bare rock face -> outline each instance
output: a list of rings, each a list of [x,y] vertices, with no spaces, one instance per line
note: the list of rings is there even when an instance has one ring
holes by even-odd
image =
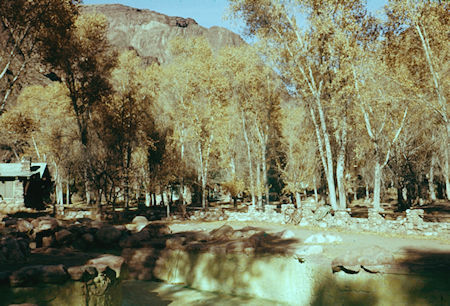
[[[88,5],[83,7],[82,13],[99,13],[103,14],[107,17],[109,24],[108,38],[112,45],[120,49],[133,49],[149,63],[155,61],[162,63],[170,61],[170,56],[168,48],[168,43],[173,39],[180,36],[185,38],[200,36],[205,36],[208,40],[214,50],[219,50],[224,47],[229,46],[237,46],[244,43],[243,39],[238,35],[224,28],[214,26],[208,29],[197,24],[197,22],[191,18],[171,17],[149,10],[143,10],[116,4],[106,5]]]

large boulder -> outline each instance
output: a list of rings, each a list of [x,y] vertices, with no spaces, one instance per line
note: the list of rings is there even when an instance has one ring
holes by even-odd
[[[50,233],[54,233],[59,226],[57,219],[50,217],[40,217],[38,218],[33,220],[31,223],[34,228],[34,232],[37,234],[38,233],[45,232]]]
[[[95,267],[99,273],[101,273],[105,271],[105,269],[109,268],[115,272],[116,274],[116,278],[120,278],[121,274],[125,268],[125,264],[124,266],[125,261],[123,257],[108,254],[104,254],[99,257],[92,259],[89,260],[86,265]]]
[[[154,222],[155,223],[150,223],[143,229],[147,230],[151,237],[161,237],[167,235],[171,233],[170,228],[166,225],[167,224]]]
[[[153,271],[157,260],[159,256],[160,251],[153,248],[141,248],[137,249],[124,249],[121,255],[125,260],[127,264],[130,278],[140,280],[151,280],[154,278]]]
[[[16,226],[18,231],[22,233],[31,233],[34,227],[33,227],[32,223],[28,222],[27,220],[21,219],[19,221],[18,219]]]
[[[118,245],[122,248],[135,248],[143,246],[144,242],[149,240],[151,236],[150,235],[149,231],[146,229],[143,230],[137,233],[134,233],[125,237],[124,238],[123,236]]]
[[[111,247],[115,247],[122,235],[122,232],[118,229],[113,226],[109,225],[107,225],[102,227],[96,232],[95,237],[97,241],[101,244],[105,246]]]
[[[93,266],[88,265],[85,265],[81,266],[75,266],[68,268],[68,273],[70,276],[72,280],[86,282],[97,277],[98,273],[97,269]]]
[[[71,231],[64,229],[61,230],[55,233],[55,238],[58,244],[60,245],[64,245],[71,242],[74,236]]]
[[[12,273],[9,278],[11,286],[15,286],[20,287],[33,285],[42,283],[46,283],[57,284],[62,283],[69,279],[69,275],[66,269],[63,265],[51,265],[47,266],[43,265],[38,265],[34,266],[28,266],[20,269]]]
[[[149,222],[145,216],[137,216],[133,218],[132,223],[137,225],[138,224],[145,224],[143,223],[147,224]]]
[[[30,254],[30,250],[29,243],[26,239],[22,238],[6,237],[0,238],[0,262],[9,263],[23,262],[27,259]]]

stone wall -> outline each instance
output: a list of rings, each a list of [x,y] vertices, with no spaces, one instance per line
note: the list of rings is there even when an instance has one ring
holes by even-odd
[[[238,212],[226,210],[197,211],[190,220],[216,221],[226,220],[233,221],[245,221],[264,222],[281,224],[290,223],[290,218],[286,218],[286,214],[297,212],[301,213],[301,221],[293,224],[305,227],[336,228],[352,231],[374,232],[379,233],[405,235],[403,234],[412,235],[450,237],[450,223],[424,222],[423,217],[424,211],[420,209],[411,209],[406,211],[406,218],[400,217],[396,220],[386,220],[383,215],[382,211],[371,209],[368,212],[368,218],[355,218],[351,216],[351,210],[349,209],[332,212],[328,206],[322,206],[318,205],[314,202],[305,202],[297,210],[293,204],[282,204],[278,211],[276,205],[267,205],[264,210],[249,205],[247,212]]]
[[[9,187],[13,189],[13,198],[4,198],[0,202],[0,211],[5,214],[10,213],[14,213],[20,211],[26,210],[24,202],[24,191],[23,182],[17,180],[12,182],[8,182],[11,186]]]
[[[250,256],[238,253],[202,252],[194,252],[175,250],[164,250],[157,261],[155,272],[157,278],[167,283],[182,284],[199,290],[217,292],[242,296],[256,297],[291,305],[400,305],[407,305],[414,301],[418,304],[424,305],[445,304],[450,298],[447,287],[442,285],[445,281],[446,275],[437,275],[421,276],[408,274],[374,273],[363,271],[356,274],[349,274],[342,271],[333,273],[329,266],[323,262],[316,260],[317,254],[306,257],[301,261],[293,257],[281,256]],[[437,290],[421,290],[426,285]]]

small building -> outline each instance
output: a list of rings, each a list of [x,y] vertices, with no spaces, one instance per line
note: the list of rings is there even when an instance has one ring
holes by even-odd
[[[51,177],[46,163],[32,163],[30,159],[24,159],[19,163],[0,163],[0,211],[11,212],[19,211],[24,208],[42,209],[45,208],[45,202],[49,199],[52,187]]]

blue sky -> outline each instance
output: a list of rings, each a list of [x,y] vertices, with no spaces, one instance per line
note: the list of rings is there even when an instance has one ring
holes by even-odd
[[[118,3],[137,8],[153,10],[170,16],[174,16],[189,17],[194,19],[201,25],[205,27],[210,27],[215,25],[227,28],[235,32],[240,33],[240,25],[236,21],[226,20],[223,17],[227,10],[228,6],[228,0],[134,0],[83,0],[84,4],[105,4]],[[387,2],[387,0],[367,0],[369,9],[374,12],[382,8]]]

